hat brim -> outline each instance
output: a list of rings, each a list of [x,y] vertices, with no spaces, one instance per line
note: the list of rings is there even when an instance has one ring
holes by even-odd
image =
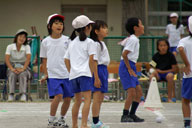
[[[64,22],[65,17],[61,15],[55,15],[52,17],[51,18],[49,21],[50,21],[54,18],[58,17],[62,19]]]

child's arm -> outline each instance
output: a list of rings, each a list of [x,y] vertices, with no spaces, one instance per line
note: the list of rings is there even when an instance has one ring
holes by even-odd
[[[64,59],[66,67],[69,73],[71,68],[70,64],[70,60],[65,58],[65,61]]]
[[[47,66],[47,58],[43,58],[42,61],[42,65],[44,76],[40,81],[41,82],[39,83],[44,82],[46,81],[48,77]]]
[[[131,69],[128,58],[127,59],[127,55],[131,52],[127,50],[125,50],[122,54],[122,56],[123,58],[129,73],[131,76],[137,77],[137,76],[133,70]]]
[[[97,65],[98,65],[96,60],[94,60],[94,55],[90,55],[89,60],[89,64],[92,75],[93,73],[95,78],[94,85],[96,88],[100,88],[101,84],[100,83],[100,79],[99,79]]]
[[[190,64],[184,51],[184,48],[183,47],[179,47],[179,52],[182,59],[185,65],[184,70],[185,74],[187,75],[191,72],[190,65]]]
[[[177,65],[172,65],[172,68],[168,70],[164,70],[156,69],[157,72],[162,74],[170,72],[176,73],[177,71]]]

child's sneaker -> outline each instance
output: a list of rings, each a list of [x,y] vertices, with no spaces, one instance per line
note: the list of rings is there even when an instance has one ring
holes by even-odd
[[[64,117],[61,117],[58,121],[58,127],[61,128],[69,128],[69,127],[66,123]]]
[[[52,122],[48,121],[48,125],[47,128],[57,128],[58,124],[59,123],[55,120]]]
[[[10,94],[8,97],[8,102],[13,102],[14,100],[14,95]]]
[[[133,119],[129,117],[131,116],[127,115],[122,115],[121,118],[121,122],[133,122]]]
[[[135,115],[130,115],[130,118],[132,118],[134,122],[144,122],[144,119],[142,119]]]
[[[91,128],[110,128],[110,126],[104,124],[100,121],[96,124],[92,123],[92,124]]]
[[[20,101],[25,102],[26,102],[26,94],[22,94]]]

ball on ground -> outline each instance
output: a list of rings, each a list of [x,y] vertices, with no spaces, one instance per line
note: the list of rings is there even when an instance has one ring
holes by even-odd
[[[163,118],[161,116],[157,116],[159,117],[156,117],[156,122],[158,123],[162,123]]]

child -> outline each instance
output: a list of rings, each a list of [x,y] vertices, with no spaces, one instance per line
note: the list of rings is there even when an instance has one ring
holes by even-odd
[[[170,52],[171,52],[176,56],[177,53],[176,50],[178,44],[180,39],[181,39],[182,34],[184,34],[184,28],[182,24],[181,25],[178,18],[178,14],[176,13],[172,13],[171,12],[170,17],[171,24],[168,24],[166,28],[166,33],[168,36],[168,41],[170,45]]]
[[[121,122],[143,122],[144,120],[135,115],[136,111],[140,101],[140,99],[142,95],[142,89],[138,81],[135,63],[136,63],[139,55],[139,48],[140,46],[138,37],[143,34],[144,34],[144,27],[141,20],[137,18],[129,18],[126,23],[126,29],[130,36],[125,45],[123,50],[120,64],[119,71],[120,80],[121,80],[124,90],[126,90],[128,94],[124,107],[123,114],[121,118]],[[132,106],[130,112],[129,114],[129,109],[131,105],[132,103]]]
[[[104,37],[106,37],[108,33],[108,30],[107,25],[104,21],[96,20],[92,27],[93,27],[91,32],[90,37],[91,38],[97,43],[97,47],[98,65],[98,72],[99,78],[101,82],[101,84],[100,88],[94,87],[93,88],[93,98],[92,111],[93,119],[92,128],[108,128],[109,126],[103,124],[99,119],[100,108],[103,100],[104,98],[104,93],[107,93],[108,91],[108,76],[107,65],[109,64],[110,60],[110,59],[109,55],[108,50],[104,42],[103,41]]]
[[[176,101],[175,98],[174,77],[174,73],[176,73],[177,67],[177,62],[174,55],[170,52],[169,51],[169,44],[167,40],[165,39],[161,39],[157,41],[157,50],[158,52],[154,55],[152,59],[151,64],[155,69],[153,73],[150,76],[150,80],[152,77],[156,77],[157,80],[160,81],[162,80],[167,81],[168,95],[168,102]]]
[[[50,110],[50,115],[49,120],[48,127],[53,128],[51,127],[58,126],[68,128],[68,126],[65,122],[64,117],[66,114],[70,104],[71,98],[73,95],[71,85],[69,82],[69,75],[63,59],[64,56],[68,47],[68,42],[69,38],[66,36],[62,35],[62,34],[64,30],[64,16],[56,14],[55,14],[48,16],[47,26],[49,34],[49,36],[47,37],[42,41],[40,55],[43,59],[43,65],[45,76],[41,81],[42,82],[46,80],[47,79],[49,95],[52,100]],[[64,100],[61,109],[61,114],[57,123],[56,117],[55,117],[59,103],[63,98]]]
[[[22,95],[20,100],[22,101],[26,101],[27,98],[26,97],[27,81],[30,77],[31,76],[30,71],[28,67],[30,62],[31,54],[30,46],[28,45],[27,38],[28,33],[27,33],[25,29],[19,29],[16,34],[15,38],[14,39],[14,43],[7,46],[6,52],[5,55],[5,61],[8,68],[7,74],[9,83],[9,93],[8,101],[13,101],[14,99],[15,86],[18,79],[20,91],[19,89],[19,91]]]
[[[179,44],[177,49],[178,49],[182,59],[185,65],[184,70],[184,74],[182,84],[182,108],[184,119],[184,127],[187,128],[191,128],[190,125],[191,120],[190,119],[191,115],[190,104],[190,100],[192,97],[192,56],[191,58],[192,52],[192,16],[190,16],[188,20],[189,36],[186,37],[180,40]]]
[[[92,28],[91,24],[95,22],[90,20],[87,16],[83,15],[80,15],[75,18],[72,22],[72,27],[73,25],[74,30],[70,38],[72,40],[70,43],[69,47],[65,56],[65,63],[69,72],[70,72],[69,78],[72,83],[73,91],[75,94],[75,101],[72,110],[72,121],[73,125],[72,128],[78,128],[78,122],[77,117],[78,119],[78,114],[82,99],[83,96],[84,98],[84,105],[82,111],[82,117],[81,128],[88,128],[87,123],[91,100],[92,80],[92,74],[94,71],[95,81],[95,86],[99,88],[100,86],[100,81],[98,77],[97,70],[94,65],[95,61],[97,61],[97,58],[94,58],[94,55],[96,55],[96,43],[92,40],[86,37],[90,35],[90,32]],[[77,32],[79,36],[75,36]]]

